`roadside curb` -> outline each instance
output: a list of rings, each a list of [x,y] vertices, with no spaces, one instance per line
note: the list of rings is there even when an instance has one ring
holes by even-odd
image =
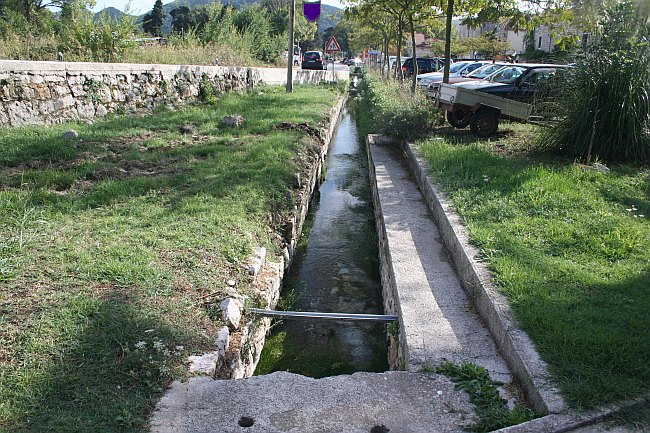
[[[479,251],[469,244],[469,237],[461,219],[454,211],[450,202],[431,181],[426,170],[427,164],[412,143],[402,142],[401,146],[414,178],[424,197],[451,257],[464,288],[474,304],[480,316],[485,322],[496,344],[522,389],[533,409],[541,413],[559,414],[565,411],[567,407],[557,388],[551,383],[547,365],[540,357],[528,335],[519,328],[513,313],[505,296],[500,293],[492,282],[490,273],[485,265],[477,260]]]

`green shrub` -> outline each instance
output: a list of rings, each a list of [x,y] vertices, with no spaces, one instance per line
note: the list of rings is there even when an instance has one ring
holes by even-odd
[[[419,91],[414,94],[409,90],[410,83],[387,80],[382,80],[375,74],[366,74],[360,85],[359,90],[362,97],[360,104],[360,113],[359,126],[362,134],[378,133],[402,139],[413,139],[426,136],[435,125],[439,116],[439,112],[425,95]]]
[[[588,161],[595,158],[608,162],[620,161],[635,162],[650,162],[650,33],[648,29],[635,13],[634,5],[630,2],[622,2],[608,13],[602,24],[603,32],[599,40],[582,55],[577,64],[565,77],[558,87],[556,99],[552,105],[555,122],[541,133],[540,140],[541,146],[554,152]]]
[[[66,56],[66,60],[79,61],[88,61],[115,62],[122,61],[125,53],[134,47],[132,36],[135,30],[135,19],[128,14],[128,9],[124,11],[126,15],[119,19],[114,18],[105,13],[97,21],[90,12],[82,8],[82,4],[77,6],[63,22],[63,31],[61,35],[61,47]]]
[[[217,97],[215,89],[213,83],[204,75],[202,78],[199,88],[199,99],[203,102],[208,104],[213,105],[217,103]]]
[[[57,59],[59,40],[55,35],[34,33],[22,34],[9,31],[0,41],[0,58],[4,59],[21,60],[36,60],[53,61]]]

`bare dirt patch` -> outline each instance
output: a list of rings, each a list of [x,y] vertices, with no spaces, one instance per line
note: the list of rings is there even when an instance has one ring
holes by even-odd
[[[283,122],[279,124],[272,127],[273,129],[278,130],[298,130],[306,132],[310,136],[317,140],[318,144],[323,144],[324,140],[319,130],[305,123]]]

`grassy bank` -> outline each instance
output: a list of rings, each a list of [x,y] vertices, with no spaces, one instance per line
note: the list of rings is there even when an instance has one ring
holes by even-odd
[[[186,356],[212,348],[215,330],[219,325],[213,300],[224,294],[229,280],[236,280],[236,291],[246,294],[251,282],[238,266],[256,245],[266,245],[272,252],[277,246],[275,223],[294,208],[293,181],[315,149],[313,139],[303,131],[272,128],[283,122],[317,124],[323,121],[339,92],[325,87],[300,87],[288,96],[281,87],[243,95],[229,94],[215,104],[162,111],[143,117],[115,117],[89,125],[83,124],[3,129],[0,135],[0,310],[0,431],[95,431],[100,432],[141,431],[147,427],[147,414],[170,380],[183,375]],[[241,113],[246,120],[239,129],[220,124],[223,116]],[[65,140],[62,133],[72,127],[80,134],[78,139]]]
[[[431,131],[429,139],[421,139],[417,143],[429,163],[431,174],[449,197],[467,225],[473,243],[480,249],[482,257],[493,272],[495,282],[509,298],[521,325],[533,339],[541,355],[550,365],[554,379],[571,405],[585,409],[648,392],[650,381],[650,246],[650,170],[646,167],[614,166],[606,173],[581,168],[571,161],[557,160],[535,153],[533,146],[537,132],[532,125],[505,124],[500,127],[500,135],[491,141],[478,140],[468,132],[445,127]]]

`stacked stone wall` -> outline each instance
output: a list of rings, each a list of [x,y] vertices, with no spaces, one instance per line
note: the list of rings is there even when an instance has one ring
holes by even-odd
[[[286,82],[286,69],[236,67],[86,63],[6,61],[0,61],[0,126],[18,126],[28,124],[51,124],[74,120],[101,117],[113,112],[128,112],[149,111],[161,105],[177,105],[197,99],[202,91],[214,92],[217,96],[230,91],[243,91],[264,84],[282,84]],[[309,71],[295,70],[294,83],[316,83],[326,79],[326,71]],[[337,79],[348,79],[341,73],[337,73]]]

